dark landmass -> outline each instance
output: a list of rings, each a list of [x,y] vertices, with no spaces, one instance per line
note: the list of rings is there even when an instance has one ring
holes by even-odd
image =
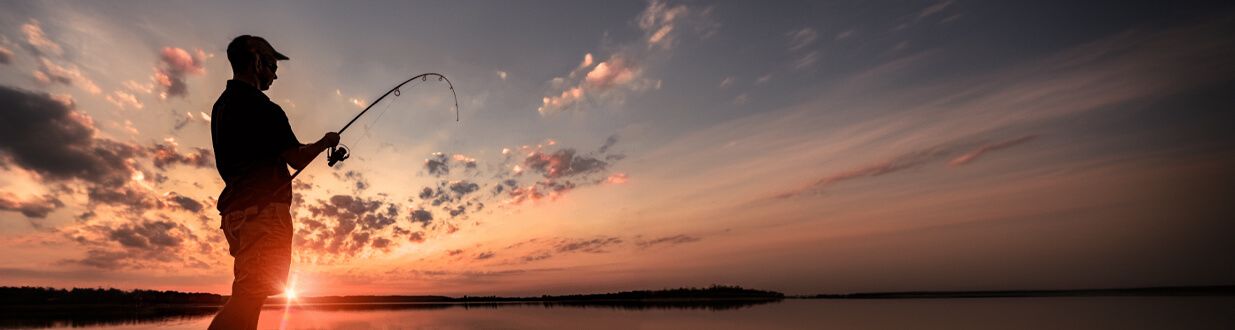
[[[441,296],[339,296],[298,298],[301,303],[404,303],[421,302],[444,303],[519,302],[587,302],[604,301],[638,302],[700,301],[755,300],[781,300],[785,295],[779,292],[748,289],[735,286],[725,286],[715,285],[707,288],[685,288],[654,290],[628,291],[613,293],[566,295],[544,295],[536,297],[464,296],[460,298]],[[284,298],[271,298],[281,303]]]
[[[31,287],[0,287],[0,328],[75,327],[151,323],[193,319],[212,316],[229,297],[211,293],[188,293],[172,291],[97,289],[84,288],[62,289]],[[592,308],[634,310],[665,309],[729,310],[779,302],[785,297],[782,293],[723,286],[577,295],[526,297],[466,296],[458,298],[443,296],[346,296],[304,297],[287,302],[281,297],[268,298],[266,309],[285,308],[336,311],[468,309],[490,309],[516,306],[547,308]]]
[[[226,302],[227,296],[209,293],[195,293],[172,291],[142,290],[134,290],[128,291],[111,288],[84,288],[60,289],[41,287],[0,287],[0,305],[91,305],[95,304],[122,305],[186,304],[209,305],[220,305]]]
[[[920,291],[825,294],[789,297],[799,299],[918,299],[941,298],[987,298],[1020,297],[1087,297],[1110,296],[1235,296],[1235,285],[1225,285],[1223,286],[1186,286],[1129,288],[1091,289],[1050,290],[1003,290],[981,291]]]
[[[611,293],[529,297],[472,296],[455,297],[422,295],[410,296],[340,296],[304,297],[293,300],[300,304],[380,304],[403,303],[482,303],[537,302],[567,303],[572,302],[627,302],[718,301],[745,300],[779,300],[784,298],[784,294],[778,292],[747,289],[735,286],[724,286],[716,285],[705,288],[687,288],[617,292]],[[127,291],[115,289],[86,288],[61,289],[37,287],[0,287],[0,306],[70,306],[107,305],[111,306],[128,305],[150,306],[157,305],[196,305],[217,306],[226,302],[227,296],[208,293],[191,293],[172,291],[138,290]],[[285,297],[272,297],[267,300],[268,304],[285,304]]]
[[[486,309],[517,307],[550,308],[587,308],[633,310],[678,310],[685,309],[719,311],[748,308],[759,305],[780,303],[785,298],[808,299],[921,299],[946,298],[1064,297],[1125,296],[1235,296],[1235,285],[1223,286],[1201,286],[1066,290],[944,291],[886,292],[812,295],[787,297],[779,292],[748,289],[732,286],[634,291],[611,293],[529,297],[467,296],[460,297],[434,296],[335,296],[298,298],[289,303],[280,296],[268,300],[267,309],[283,308],[332,311],[405,310]],[[229,297],[210,293],[190,293],[173,291],[100,289],[85,288],[63,289],[32,287],[0,287],[0,328],[76,327],[152,323],[195,319],[212,316]]]

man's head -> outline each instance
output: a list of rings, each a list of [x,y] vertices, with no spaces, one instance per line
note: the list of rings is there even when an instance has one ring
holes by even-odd
[[[288,57],[278,52],[264,38],[248,35],[241,35],[232,40],[227,49],[227,55],[232,68],[235,79],[247,81],[254,84],[261,90],[267,90],[277,77],[277,61],[290,59]]]

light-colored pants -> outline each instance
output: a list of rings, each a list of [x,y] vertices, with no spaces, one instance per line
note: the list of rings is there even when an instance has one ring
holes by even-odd
[[[221,227],[229,245],[229,253],[235,258],[234,271],[235,278],[232,285],[232,296],[262,297],[276,295],[284,292],[291,261],[292,225],[289,203],[272,203],[262,207],[257,206],[224,214]]]

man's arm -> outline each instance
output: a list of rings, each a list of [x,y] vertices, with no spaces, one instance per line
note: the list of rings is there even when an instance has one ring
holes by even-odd
[[[300,170],[307,166],[317,155],[327,149],[338,145],[340,138],[339,133],[331,132],[326,134],[321,139],[313,143],[290,148],[284,151],[281,155],[284,160],[296,170]]]

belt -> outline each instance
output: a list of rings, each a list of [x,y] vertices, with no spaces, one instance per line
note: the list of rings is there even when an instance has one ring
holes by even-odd
[[[273,207],[290,210],[290,204],[282,202],[274,202],[270,203],[252,206],[239,210],[230,211],[221,215],[225,218],[232,216],[243,216],[256,215],[260,213],[265,207]]]

